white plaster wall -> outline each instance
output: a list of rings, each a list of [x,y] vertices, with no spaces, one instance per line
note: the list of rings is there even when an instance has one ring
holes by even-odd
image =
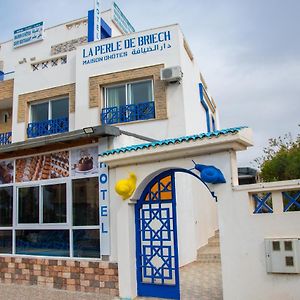
[[[149,34],[155,32],[171,30],[171,48],[161,52],[152,52],[140,55],[134,55],[128,54],[127,58],[119,58],[91,64],[87,65],[83,65],[83,48],[87,52],[89,48],[101,44],[107,43],[107,41],[96,42],[90,43],[86,46],[78,47],[77,52],[76,79],[76,99],[81,99],[76,104],[76,109],[75,128],[82,128],[90,125],[99,124],[100,114],[100,109],[90,109],[88,104],[89,102],[89,77],[97,75],[111,73],[159,64],[165,64],[165,67],[175,66],[181,63],[178,46],[179,25],[173,25],[136,33],[122,37],[116,37],[109,40],[109,42],[123,41],[126,38]],[[185,135],[185,121],[183,113],[183,102],[182,85],[171,85],[167,89],[168,120],[139,122],[130,124],[123,124],[118,127],[125,130],[159,139],[181,135]],[[88,118],[84,118],[81,116],[88,116]],[[132,48],[127,51],[132,51]]]
[[[192,158],[198,163],[210,165],[214,165],[222,170],[227,180],[227,184],[215,185],[210,186],[212,190],[218,190],[217,186],[227,186],[231,190],[231,179],[230,156],[230,152],[224,152],[211,155],[204,155],[196,157],[134,165],[115,168],[109,170],[110,180],[110,215],[111,237],[111,260],[118,260],[119,272],[119,285],[121,297],[132,297],[136,296],[136,276],[135,247],[136,243],[135,238],[135,225],[132,221],[134,217],[134,205],[122,200],[116,193],[114,189],[115,184],[119,179],[127,178],[130,172],[134,172],[137,176],[137,188],[141,184],[145,184],[144,179],[149,179],[149,175],[168,168],[174,168],[178,167],[189,169],[193,167]],[[193,244],[193,251],[184,252],[187,247],[179,246],[181,253],[181,265],[191,260],[195,255],[196,248],[206,244],[209,237],[212,236],[217,228],[216,205],[213,201],[200,182],[189,179],[192,176],[186,174],[182,176],[180,175],[177,190],[178,219],[181,224],[178,227],[180,231],[179,238],[188,238]],[[192,237],[186,237],[181,234],[188,228],[192,228]],[[191,198],[187,208],[184,204],[187,197],[184,192]],[[191,218],[191,212],[193,206],[194,208],[194,214]],[[139,188],[136,193],[132,198],[136,199]],[[187,190],[182,184],[188,183]],[[201,200],[197,197],[201,194]],[[206,215],[211,213],[211,216]]]
[[[215,200],[210,193],[209,190],[194,177],[183,173],[176,173],[175,179],[176,185],[176,197],[177,215],[178,233],[179,255],[179,263],[180,267],[192,262],[196,260],[197,256],[197,250],[201,247],[207,244],[209,237],[213,236],[215,231],[217,228],[217,208]]]
[[[280,299],[294,300],[299,299],[300,289],[300,274],[267,274],[266,269],[264,243],[264,238],[281,238],[300,237],[300,231],[299,212],[278,213],[268,214],[253,214],[253,209],[247,192],[243,191],[227,191],[227,194],[220,198],[219,209],[222,262],[224,300],[250,300],[254,299],[259,300],[282,300]]]
[[[88,12],[86,12],[86,16],[80,19],[74,20],[45,29],[44,34],[44,40],[25,46],[20,47],[13,49],[13,40],[6,41],[1,43],[0,54],[0,60],[4,60],[4,72],[15,71],[15,67],[19,64],[17,63],[24,58],[26,58],[27,62],[30,62],[30,58],[35,57],[37,61],[49,58],[51,55],[51,46],[57,44],[81,37],[87,36],[88,28],[87,23],[67,29],[66,25],[80,20],[87,20],[87,16]],[[101,13],[101,17],[110,25],[112,23],[110,18],[111,14],[111,10],[108,10]],[[112,32],[113,34],[117,35],[121,34],[114,24]],[[11,28],[11,35],[13,39],[13,33],[16,28]],[[47,21],[44,20],[44,26],[47,27]],[[24,26],[31,25],[29,24],[24,24]]]
[[[179,40],[180,46],[180,52],[182,63],[183,79],[182,79],[184,103],[184,111],[186,127],[186,134],[193,134],[203,132],[207,132],[206,112],[201,104],[200,97],[199,87],[199,83],[201,83],[199,67],[195,57],[191,60],[186,51],[184,47],[184,36],[180,31],[180,36]],[[218,119],[215,119],[216,128],[218,128]],[[211,123],[211,115],[210,117],[210,125]],[[212,124],[211,127],[212,130]]]

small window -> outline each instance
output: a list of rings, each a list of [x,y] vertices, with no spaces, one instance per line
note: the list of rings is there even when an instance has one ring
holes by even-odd
[[[79,229],[81,230],[73,230],[73,235],[74,253],[74,257],[82,257],[99,258],[100,256],[100,235],[99,230],[98,230]]]
[[[29,187],[19,188],[18,193],[18,222],[21,223],[33,224],[34,223],[39,223],[39,187],[35,186],[36,187]]]
[[[119,86],[107,88],[106,91],[106,107],[113,107],[126,105],[126,87],[124,84],[123,86]]]
[[[66,215],[66,184],[57,184],[55,185],[48,185],[42,187],[43,193],[43,223],[66,223],[67,220]]]
[[[77,179],[72,181],[73,199],[73,226],[98,225],[99,225],[99,190],[98,177],[93,177],[95,178],[91,178]]]
[[[286,251],[292,251],[293,249],[292,245],[292,241],[284,241],[285,252]]]
[[[0,188],[0,227],[12,226],[12,222],[13,204],[13,187],[11,186],[11,187]]]
[[[40,122],[44,121],[57,119],[67,117],[69,116],[69,99],[67,98],[61,98],[63,99],[51,100],[46,102],[34,104],[31,105],[31,122]]]
[[[11,254],[12,252],[12,230],[1,230],[0,233],[0,253],[3,254]]]
[[[278,241],[273,241],[272,243],[273,251],[280,251],[280,242]]]
[[[287,256],[285,257],[286,265],[287,266],[292,266],[290,267],[294,266],[294,258],[291,256]]]
[[[128,105],[133,104],[145,103],[149,102],[154,101],[153,92],[153,85],[152,80],[144,80],[142,81],[134,82],[116,86],[106,87],[105,92],[105,101],[106,107],[116,107]]]

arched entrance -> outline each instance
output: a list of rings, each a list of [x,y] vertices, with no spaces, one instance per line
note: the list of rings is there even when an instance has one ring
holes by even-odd
[[[184,169],[169,169],[162,172],[154,177],[145,187],[135,207],[136,237],[136,257],[137,279],[137,288],[138,296],[147,296],[174,299],[180,299],[179,263],[178,258],[177,224],[176,209],[175,176],[175,172],[181,172],[189,174],[197,178],[204,184],[200,178],[191,171]]]

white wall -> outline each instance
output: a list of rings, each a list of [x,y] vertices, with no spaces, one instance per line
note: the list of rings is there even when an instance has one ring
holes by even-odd
[[[177,173],[175,177],[176,187],[177,220],[179,252],[179,263],[180,267],[192,262],[196,260],[197,256],[197,250],[201,247],[207,244],[209,238],[214,235],[214,233],[217,228],[217,206],[215,200],[207,188],[194,177],[183,173]]]
[[[293,237],[300,238],[300,221],[299,223],[300,212],[291,212],[283,213],[282,206],[281,191],[299,188],[299,180],[295,184],[287,182],[285,186],[280,183],[264,184],[259,188],[253,189],[256,185],[242,186],[233,190],[224,197],[220,198],[219,209],[222,265],[223,289],[225,300],[252,300],[285,299],[294,300],[299,299],[300,289],[300,274],[268,274],[266,271],[266,265],[264,243],[264,238],[289,238]],[[273,203],[274,213],[270,214],[253,214],[253,210],[254,204],[248,192],[267,192],[269,191],[273,192]]]
[[[135,238],[135,226],[131,219],[134,218],[134,204],[130,204],[129,201],[123,201],[119,195],[114,190],[115,183],[120,179],[127,178],[130,172],[134,172],[137,177],[137,187],[143,187],[137,189],[132,199],[137,199],[148,181],[149,182],[154,175],[149,177],[150,174],[156,174],[161,170],[168,168],[175,168],[179,167],[187,169],[191,169],[193,166],[192,158],[198,163],[211,164],[221,169],[225,176],[228,183],[221,186],[231,186],[230,152],[225,152],[212,155],[204,155],[196,157],[148,163],[121,167],[110,169],[110,200],[111,250],[112,250],[110,259],[118,261],[119,273],[119,285],[121,297],[132,297],[136,296],[136,282],[135,247],[136,243]],[[212,236],[217,228],[216,204],[202,183],[187,174],[177,174],[178,183],[176,184],[177,206],[178,219],[180,264],[182,265],[195,259],[196,249],[207,243],[207,239]],[[187,242],[192,243],[191,249],[185,249],[190,248],[182,245]],[[212,191],[216,190],[218,185],[211,185]],[[192,234],[186,234],[187,230],[191,230]],[[193,216],[191,217],[191,212],[194,208]]]

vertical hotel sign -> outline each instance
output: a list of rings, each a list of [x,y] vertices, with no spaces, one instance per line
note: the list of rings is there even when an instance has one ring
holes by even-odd
[[[44,22],[41,22],[21,28],[14,31],[14,37],[13,44],[14,48],[20,47],[23,46],[39,41],[43,40],[44,24]]]
[[[100,12],[100,0],[93,0],[95,1],[94,4],[94,41],[102,39],[101,38],[101,34],[100,17],[101,19]]]
[[[99,162],[99,196],[100,204],[99,202],[100,224],[100,237],[101,251],[101,255],[110,255],[110,238],[109,229],[110,231],[109,222],[109,176],[108,167],[105,163],[101,162]]]

